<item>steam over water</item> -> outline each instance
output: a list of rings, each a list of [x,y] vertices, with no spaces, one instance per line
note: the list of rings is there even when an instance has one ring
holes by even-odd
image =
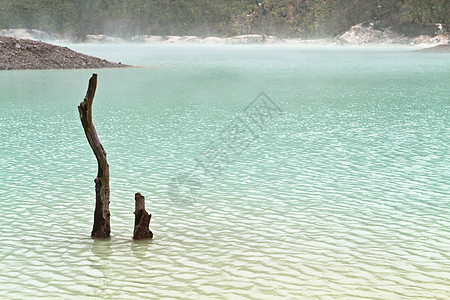
[[[76,107],[83,99],[92,70],[40,71],[1,71],[0,78],[0,295],[4,299],[48,298],[261,299],[450,299],[450,60],[448,54],[407,53],[400,49],[229,46],[77,45],[73,49],[111,60],[143,67],[138,68],[98,70],[98,85],[93,115],[98,134],[108,155],[111,177],[111,240],[103,241],[90,239],[95,199],[94,182],[98,166],[84,135]],[[255,123],[249,123],[257,137],[238,154],[230,152],[247,140],[226,133],[240,120],[251,122],[245,111],[262,91],[268,104],[280,108],[264,120],[263,130]],[[134,199],[136,191],[146,196],[148,210],[153,216],[150,226],[155,236],[152,241],[132,242]],[[224,151],[229,159],[206,168],[198,162]],[[180,185],[167,189],[174,177]],[[195,181],[183,182],[186,174]]]

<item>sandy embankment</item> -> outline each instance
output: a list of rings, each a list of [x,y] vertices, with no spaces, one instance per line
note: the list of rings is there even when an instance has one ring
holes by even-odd
[[[416,52],[431,53],[450,53],[450,44],[441,44],[443,45],[438,45],[433,47],[421,49]]]
[[[38,41],[26,39],[19,39],[8,37],[4,37],[0,36],[0,70],[38,69],[76,69],[99,68],[107,68],[128,67],[120,63],[111,62],[98,58],[73,51],[66,47],[62,47]]]

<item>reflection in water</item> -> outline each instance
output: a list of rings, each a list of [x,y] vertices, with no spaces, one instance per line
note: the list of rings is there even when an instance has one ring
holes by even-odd
[[[139,258],[139,262],[147,256],[149,247],[153,240],[151,239],[145,239],[141,240],[136,240],[132,242],[131,247],[133,254],[138,260]]]
[[[92,245],[91,251],[93,255],[90,259],[92,263],[91,266],[92,268],[101,272],[102,276],[93,278],[91,284],[94,290],[92,296],[98,297],[101,299],[107,299],[111,297],[108,290],[110,286],[113,279],[112,278],[111,263],[109,258],[112,256],[113,252],[111,246],[111,238],[103,240],[94,239]]]

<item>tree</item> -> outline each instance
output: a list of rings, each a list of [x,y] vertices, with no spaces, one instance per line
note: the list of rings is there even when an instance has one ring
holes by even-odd
[[[92,121],[92,105],[95,94],[97,83],[97,74],[93,74],[89,81],[88,90],[83,102],[78,106],[81,122],[83,126],[85,134],[97,160],[98,164],[98,171],[97,178],[93,181],[95,182],[96,200],[93,229],[91,235],[92,238],[106,238],[110,236],[110,216],[109,205],[110,201],[109,174],[109,166],[106,159],[106,152],[100,142],[95,128]]]

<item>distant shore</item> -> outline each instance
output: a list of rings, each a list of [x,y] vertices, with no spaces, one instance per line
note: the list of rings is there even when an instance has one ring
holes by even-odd
[[[241,45],[355,45],[388,46],[392,45],[411,46],[412,50],[419,48],[416,52],[431,53],[450,53],[449,37],[447,33],[431,38],[427,36],[416,37],[413,42],[403,37],[396,36],[392,33],[383,33],[369,27],[364,27],[358,24],[342,35],[333,39],[316,39],[312,40],[300,39],[285,39],[272,36],[266,36],[257,34],[237,36],[229,38],[209,37],[203,38],[195,36],[159,36],[149,35],[135,37],[129,40],[102,35],[87,35],[85,43],[132,43],[165,44],[208,44]],[[70,44],[70,41],[62,39],[58,36],[35,30],[17,29],[13,30],[0,30],[0,70],[37,69],[75,69],[98,68],[118,68],[127,66],[120,63],[116,63],[76,52],[67,48],[40,41],[45,40],[55,44]]]
[[[93,35],[86,35],[82,43],[137,43],[160,44],[206,44],[239,45],[343,45],[355,46],[366,45],[373,45],[386,46],[390,45],[409,46],[420,48],[425,48],[440,45],[444,45],[450,43],[450,34],[447,32],[438,32],[435,36],[423,35],[412,37],[406,37],[395,33],[389,30],[383,30],[375,27],[370,23],[368,24],[362,23],[354,26],[341,35],[331,38],[312,39],[292,38],[285,38],[273,36],[257,34],[252,34],[229,37],[209,37],[187,36],[169,36],[147,35],[140,35],[125,39],[101,34]],[[29,30],[25,29],[6,29],[0,31],[0,36],[4,36],[44,41],[56,44],[70,44],[75,42],[69,38],[33,29]]]

